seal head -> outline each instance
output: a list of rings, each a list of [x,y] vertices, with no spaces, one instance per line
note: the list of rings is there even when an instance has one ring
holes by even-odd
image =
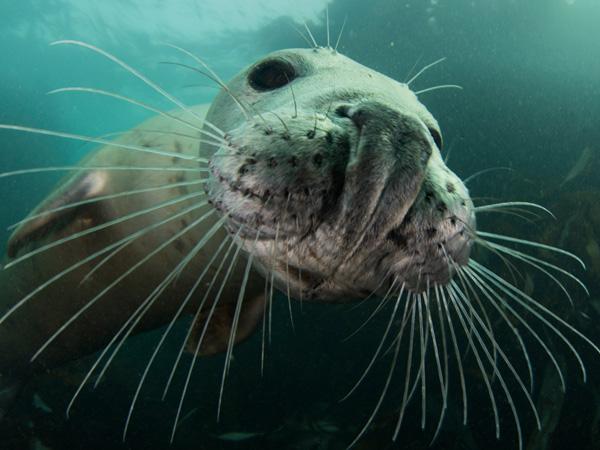
[[[264,272],[272,272],[280,287],[296,297],[334,301],[345,301],[388,290],[390,285],[418,292],[430,284],[447,283],[455,271],[453,264],[463,265],[468,261],[475,223],[473,206],[464,184],[445,165],[440,155],[442,140],[438,123],[407,85],[372,70],[330,49],[276,51],[242,72],[216,97],[206,119],[224,131],[226,144],[200,147],[201,154],[210,158],[210,180],[205,186],[211,202],[225,216],[227,230],[241,239],[246,250],[254,254]]]

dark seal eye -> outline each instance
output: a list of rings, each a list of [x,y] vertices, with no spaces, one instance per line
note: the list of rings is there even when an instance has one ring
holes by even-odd
[[[428,128],[429,131],[435,143],[439,150],[443,150],[442,149],[443,144],[442,137],[439,131],[433,128]]]
[[[284,86],[297,77],[295,69],[289,62],[279,59],[273,59],[262,62],[252,69],[248,77],[249,84],[256,90],[263,91],[273,90]]]

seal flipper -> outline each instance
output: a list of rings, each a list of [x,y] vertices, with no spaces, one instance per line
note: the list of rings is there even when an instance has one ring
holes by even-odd
[[[108,182],[108,172],[100,170],[94,170],[73,177],[33,210],[30,216],[39,215],[39,216],[25,222],[17,228],[8,241],[7,254],[10,259],[16,257],[23,248],[28,247],[35,242],[44,240],[48,235],[59,232],[77,218],[81,219],[76,228],[84,229],[88,227],[90,220],[86,220],[86,214],[81,214],[86,210],[91,213],[92,209],[87,204],[64,209],[54,212],[44,213],[70,204],[91,199],[105,193]]]
[[[204,356],[212,355],[226,351],[231,333],[231,329],[235,312],[236,305],[235,302],[229,302],[222,305],[218,305],[208,323],[206,323],[208,313],[202,314],[199,318],[193,325],[192,332],[186,346],[186,350],[194,354],[199,340],[202,336],[202,343],[199,351],[199,355]],[[265,299],[263,294],[250,299],[244,299],[235,337],[235,345],[248,338],[256,328],[262,318],[265,305]]]

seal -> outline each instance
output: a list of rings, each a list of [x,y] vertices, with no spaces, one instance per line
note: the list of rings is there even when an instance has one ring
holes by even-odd
[[[410,343],[417,342],[415,320],[421,324],[420,356],[424,366],[427,348],[450,329],[461,375],[463,370],[451,317],[456,316],[480,364],[481,373],[488,384],[487,363],[496,368],[496,351],[503,357],[479,298],[485,298],[514,332],[515,327],[501,308],[506,308],[531,331],[522,315],[506,302],[506,297],[527,311],[540,304],[470,257],[474,242],[539,267],[540,259],[489,241],[497,239],[535,246],[581,261],[561,249],[476,230],[475,212],[514,206],[544,208],[519,201],[475,208],[465,185],[441,160],[442,134],[438,123],[410,87],[362,65],[330,48],[292,49],[272,53],[243,70],[226,85],[212,71],[209,75],[223,87],[210,106],[189,108],[113,56],[88,44],[66,41],[98,52],[130,71],[179,107],[175,112],[163,112],[127,98],[99,90],[68,88],[121,98],[160,114],[114,141],[4,124],[3,128],[103,143],[13,232],[0,285],[4,293],[0,307],[0,375],[8,391],[33,372],[104,349],[84,383],[111,347],[118,351],[124,339],[134,333],[168,324],[163,339],[180,317],[193,316],[183,346],[197,356],[227,351],[223,381],[234,344],[250,336],[272,301],[274,287],[291,297],[320,302],[348,302],[368,298],[395,299],[388,326],[372,361],[376,359],[394,323],[399,319],[400,327],[394,339],[395,366],[404,331],[410,327]],[[537,318],[547,325],[547,316],[599,349],[563,320],[542,306]],[[435,347],[444,401],[447,395],[439,353]],[[407,378],[400,418],[409,400]],[[428,310],[433,300],[438,304],[439,319]],[[194,366],[192,361],[181,403]],[[140,380],[142,385],[156,352]],[[203,62],[184,50],[206,71]],[[519,374],[513,371],[519,386],[524,385]],[[563,339],[564,335],[551,325],[550,329]],[[535,411],[529,391],[523,391]]]

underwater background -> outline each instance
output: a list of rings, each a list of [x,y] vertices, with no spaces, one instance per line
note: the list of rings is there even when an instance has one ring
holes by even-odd
[[[359,62],[403,82],[421,67],[444,56],[446,60],[423,74],[413,86],[416,90],[442,84],[459,84],[463,89],[434,90],[419,97],[441,124],[449,167],[463,178],[482,170],[496,168],[470,181],[471,196],[482,199],[534,201],[550,208],[558,218],[529,223],[498,216],[484,219],[486,226],[558,245],[579,255],[589,267],[585,273],[568,266],[587,283],[591,296],[572,285],[575,308],[569,307],[558,291],[534,273],[525,273],[519,282],[553,306],[595,342],[600,343],[600,47],[600,0],[411,0],[308,0],[292,2],[280,0],[125,0],[0,0],[0,123],[11,123],[98,136],[128,129],[150,116],[144,110],[109,99],[75,94],[45,95],[50,90],[67,86],[90,86],[119,92],[168,110],[169,104],[112,63],[79,48],[48,46],[55,39],[81,39],[114,53],[188,104],[209,102],[217,90],[208,80],[164,62],[179,59],[164,43],[177,44],[201,56],[225,80],[269,51],[307,45],[297,32],[305,20],[320,45],[326,43],[325,7],[334,38],[346,20],[338,50]],[[293,304],[297,328],[292,332],[285,302],[276,302],[273,336],[263,376],[260,372],[260,335],[235,349],[220,421],[216,421],[217,394],[223,360],[220,356],[201,360],[175,441],[169,445],[170,426],[177,406],[175,395],[162,402],[159,395],[171,360],[165,356],[151,373],[126,441],[120,440],[128,404],[159,332],[133,337],[96,391],[85,390],[68,421],[63,410],[93,360],[93,356],[37,377],[28,384],[10,416],[0,423],[0,449],[343,449],[352,441],[376,404],[388,367],[385,359],[355,394],[343,402],[339,401],[357,380],[376,347],[386,322],[382,316],[349,341],[344,340],[370,314],[371,308]],[[532,354],[536,381],[534,395],[545,424],[539,433],[524,400],[517,400],[523,423],[526,449],[600,449],[600,357],[581,344],[581,353],[588,368],[588,383],[582,383],[572,356],[562,346],[551,346],[568,374],[566,395],[561,394],[542,355]],[[423,432],[418,401],[413,403],[398,442],[389,440],[397,417],[391,400],[356,449],[517,449],[514,426],[508,405],[500,403],[502,434],[495,439],[492,413],[481,380],[473,374],[469,388],[470,414],[468,424],[463,426],[458,395],[450,397],[448,413],[438,440],[429,448],[435,412]],[[14,132],[0,131],[0,172],[41,166],[73,164],[94,147],[81,143]],[[6,227],[23,218],[60,178],[59,174],[1,178],[0,247],[10,235]]]

